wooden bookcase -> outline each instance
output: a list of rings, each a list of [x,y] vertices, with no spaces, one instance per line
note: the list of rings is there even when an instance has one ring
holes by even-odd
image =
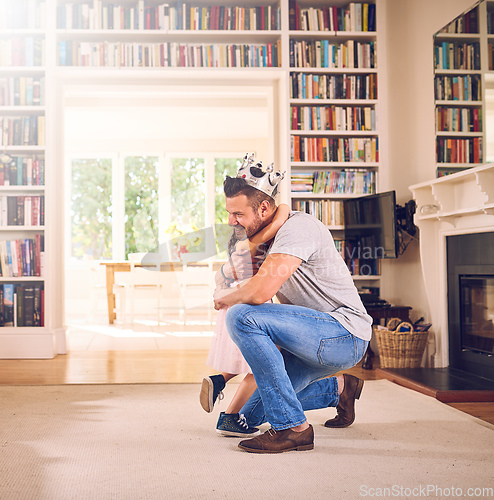
[[[0,298],[0,357],[52,357],[53,353],[47,345],[53,342],[50,330],[52,325],[46,314],[45,295],[47,276],[44,260],[45,240],[45,201],[47,193],[45,186],[46,146],[45,136],[46,94],[46,42],[45,3],[37,1],[8,0],[0,6],[0,201],[1,210],[0,229]]]
[[[379,111],[382,94],[381,70],[386,58],[380,59],[378,27],[384,26],[384,1],[357,2],[335,0],[329,4],[346,19],[347,26],[320,27],[329,3],[321,0],[271,0],[264,2],[245,0],[239,4],[201,0],[180,3],[152,0],[5,0],[0,7],[0,42],[15,38],[36,40],[41,52],[40,64],[19,64],[4,63],[8,45],[0,45],[0,89],[7,79],[24,77],[42,80],[42,101],[36,104],[0,104],[0,117],[34,117],[44,122],[46,136],[43,142],[1,146],[8,155],[44,161],[46,183],[37,185],[0,185],[0,196],[44,196],[46,203],[46,226],[0,227],[2,240],[20,240],[36,236],[44,237],[45,262],[41,276],[1,278],[2,283],[41,285],[45,292],[43,315],[44,327],[0,327],[0,358],[49,358],[64,352],[63,285],[63,217],[64,161],[59,129],[64,124],[60,98],[63,82],[110,82],[122,79],[154,84],[170,77],[202,82],[232,74],[241,82],[254,85],[260,80],[276,81],[277,102],[274,107],[277,111],[273,152],[287,169],[284,198],[298,208],[320,215],[337,242],[344,239],[344,223],[339,216],[343,199],[379,191],[378,172],[382,170],[386,155],[381,142],[383,128]],[[343,191],[290,191],[290,176],[315,173],[320,177],[337,175]],[[2,26],[2,20],[12,14],[11,9],[17,9],[18,26]],[[354,276],[362,284],[375,285],[379,274]],[[339,54],[340,60],[330,65],[330,50]]]
[[[345,250],[343,199],[377,193],[377,175],[379,164],[379,108],[377,6],[375,2],[350,3],[344,2],[319,3],[301,0],[290,2],[289,12],[290,98],[290,130],[292,198],[292,208],[310,213],[322,220],[332,232],[337,246],[357,280],[378,280],[379,264],[375,259],[372,271],[367,265],[360,270],[358,258],[351,257]]]
[[[488,49],[487,16],[488,2],[480,2],[471,9],[463,13],[434,35],[435,108],[436,112],[436,172],[439,177],[484,163],[486,153],[485,118],[485,73],[489,71],[488,62]]]

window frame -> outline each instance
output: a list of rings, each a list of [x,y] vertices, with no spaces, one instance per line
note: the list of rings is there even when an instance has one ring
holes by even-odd
[[[215,178],[215,158],[227,158],[238,160],[244,158],[245,152],[220,151],[208,152],[175,151],[163,152],[140,152],[123,150],[118,152],[72,152],[66,155],[65,198],[65,205],[68,209],[68,215],[65,221],[65,253],[67,262],[76,263],[81,261],[72,256],[71,235],[71,229],[72,219],[70,215],[72,192],[72,164],[73,160],[90,159],[110,159],[112,168],[112,261],[125,261],[125,158],[130,157],[158,157],[158,162],[159,241],[160,245],[168,240],[165,230],[171,221],[171,182],[172,162],[173,158],[199,158],[204,159],[206,188],[205,219],[205,227],[214,227],[215,221],[215,197],[216,193]],[[96,263],[107,259],[95,259]]]

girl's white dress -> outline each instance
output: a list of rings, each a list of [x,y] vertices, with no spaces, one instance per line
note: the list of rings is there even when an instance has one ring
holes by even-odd
[[[212,368],[220,372],[235,374],[253,373],[243,357],[241,352],[231,339],[225,324],[225,318],[227,307],[218,311],[215,331],[208,354],[207,365]]]

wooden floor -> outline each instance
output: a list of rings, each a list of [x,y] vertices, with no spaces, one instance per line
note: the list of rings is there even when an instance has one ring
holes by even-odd
[[[0,385],[49,385],[72,384],[135,384],[158,383],[188,383],[199,384],[204,376],[208,375],[211,371],[206,365],[208,350],[203,348],[201,342],[196,342],[201,348],[191,348],[195,341],[191,340],[185,349],[178,348],[155,350],[123,350],[101,349],[93,350],[87,349],[71,350],[65,355],[60,355],[50,360],[0,360]],[[451,406],[494,425],[494,403],[450,403]],[[375,370],[363,370],[359,365],[347,371],[365,380],[373,380],[383,378]],[[374,360],[374,368],[378,368],[378,360]]]

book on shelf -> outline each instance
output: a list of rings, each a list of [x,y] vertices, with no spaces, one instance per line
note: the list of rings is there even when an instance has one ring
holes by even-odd
[[[113,42],[103,42],[99,43],[85,42],[60,41],[58,45],[58,62],[60,66],[148,67],[257,67],[279,67],[281,63],[281,41],[277,39],[276,43],[256,44],[226,44],[184,43],[172,42],[143,44],[137,43]]]
[[[440,100],[478,101],[480,106],[482,102],[481,75],[475,74],[473,75],[457,75],[453,76],[443,75],[435,75],[435,99]]]
[[[470,10],[449,23],[443,28],[438,33],[463,34],[479,34],[479,16],[478,5],[476,7]]]
[[[12,160],[8,164],[0,163],[0,186],[44,186],[45,164],[44,158],[39,158],[35,155],[29,156],[11,156]]]
[[[480,70],[480,42],[449,42],[445,41],[435,45],[434,50],[434,66],[436,70]]]
[[[330,226],[344,226],[344,218],[343,201],[339,200],[302,200],[294,199],[292,202],[292,209],[294,210],[303,212],[312,215],[318,219],[324,224]]]
[[[18,77],[0,77],[0,106],[40,106],[44,105],[44,77],[28,76],[20,76]]]
[[[482,108],[472,107],[457,108],[440,106],[436,106],[436,131],[459,132],[482,132]]]
[[[24,196],[16,196],[0,195],[0,226],[44,226],[45,206],[45,200],[44,195]]]
[[[46,2],[42,0],[4,0],[0,2],[0,29],[39,29],[44,28],[46,17]]]
[[[0,66],[35,66],[37,67],[45,65],[45,39],[42,37],[24,36],[26,37],[15,36],[6,39],[4,38],[0,39]]]
[[[14,284],[0,284],[3,290],[3,294],[4,302],[3,300],[4,312],[4,326],[14,326]]]
[[[316,171],[312,173],[292,173],[291,178],[291,189],[292,193],[301,192],[311,192],[315,194],[372,194],[376,193],[376,172],[362,169],[340,169],[338,170],[330,170]]]
[[[354,131],[376,131],[376,111],[374,107],[370,106],[337,106],[333,105],[325,106],[313,106],[291,105],[290,110],[292,119],[291,130],[331,130]]]
[[[344,242],[344,259],[352,275],[357,276],[375,276],[381,274],[381,264],[380,259],[375,257],[370,250],[371,249],[376,247],[374,239],[374,236],[367,236],[363,235],[357,240],[347,238]]]
[[[483,162],[483,142],[482,137],[476,137],[463,139],[438,137],[436,139],[436,155],[437,163],[463,163],[478,164]]]
[[[310,40],[298,40],[290,39],[289,44],[290,68],[324,68],[333,69],[337,68],[360,69],[372,69],[376,68],[377,54],[376,44],[374,41],[364,42],[357,42],[350,40],[340,43],[332,43],[327,39],[318,41]]]
[[[308,137],[296,135],[291,135],[291,161],[296,162],[354,162],[377,163],[379,160],[379,145],[377,137],[368,138],[362,137],[355,138],[339,137]]]
[[[376,24],[375,13],[375,4],[371,3],[350,2],[347,6],[342,7],[336,6],[312,7],[301,6],[294,0],[289,0],[289,30],[318,31],[375,31]]]
[[[377,75],[373,73],[361,75],[343,74],[334,75],[320,74],[314,74],[290,72],[290,98],[297,99],[377,99]]]
[[[0,275],[3,277],[15,277],[38,276],[42,276],[41,260],[44,253],[44,235],[38,234],[33,238],[29,238],[14,240],[4,240],[0,241]]]
[[[0,284],[0,326],[27,327],[35,327],[44,326],[44,288],[42,283],[34,283],[27,282],[18,284],[5,283]]]
[[[148,5],[142,0],[130,5],[105,4],[99,0],[89,3],[69,3],[57,6],[57,28],[62,29],[121,30],[279,30],[281,26],[281,10],[279,6],[273,5],[263,5],[248,7],[224,5],[220,6],[194,6],[188,3],[178,2],[165,3],[158,5]]]
[[[20,117],[0,117],[0,147],[9,146],[15,146],[38,145],[43,146],[45,142],[44,124],[46,120],[44,116],[31,115]]]

